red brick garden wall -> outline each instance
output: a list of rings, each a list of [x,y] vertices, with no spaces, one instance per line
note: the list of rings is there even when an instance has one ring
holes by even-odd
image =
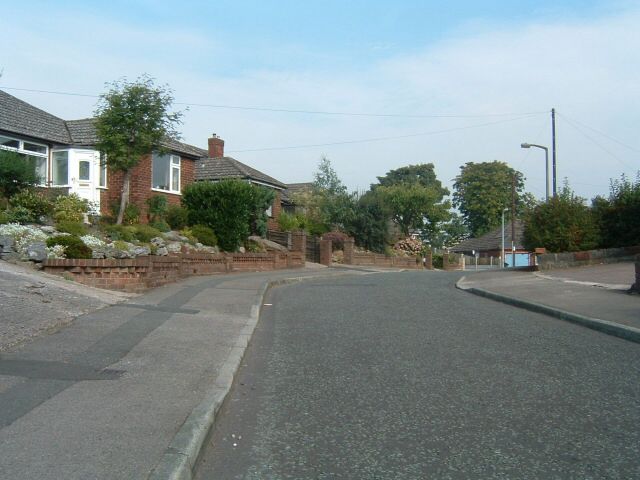
[[[300,252],[276,252],[260,254],[217,254],[195,253],[164,256],[148,256],[131,259],[50,259],[43,262],[44,272],[64,276],[83,284],[106,289],[137,292],[176,281],[186,276],[249,271],[265,271],[304,267],[304,254]]]

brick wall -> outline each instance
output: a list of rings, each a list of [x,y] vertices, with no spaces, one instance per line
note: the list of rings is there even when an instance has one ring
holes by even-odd
[[[136,204],[140,209],[140,223],[147,223],[148,219],[147,217],[148,207],[146,203],[147,199],[154,195],[161,195],[166,197],[169,204],[179,205],[181,200],[181,196],[173,193],[156,191],[152,190],[152,155],[145,155],[136,166],[132,170],[130,186],[130,202]],[[108,189],[101,189],[101,214],[106,215],[111,215],[111,205],[115,203],[119,205],[124,174],[121,172],[113,172],[109,170],[107,180]],[[189,158],[181,157],[181,179],[180,183],[182,189],[194,181],[195,171],[195,161]]]
[[[281,191],[276,191],[275,197],[272,204],[272,216],[268,219],[267,226],[268,230],[280,231],[278,219],[282,210],[281,195]]]
[[[354,252],[354,239],[346,239],[344,243],[344,255],[343,260],[345,264],[349,265],[372,266],[390,267],[412,269],[422,269],[422,257],[395,257],[372,253]]]
[[[133,292],[141,292],[147,289],[174,282],[187,276],[196,275],[207,275],[219,273],[266,271],[289,268],[304,268],[304,257],[302,252],[275,252],[260,254],[217,254],[195,253],[164,256],[148,256],[131,259],[48,259],[43,264],[43,268],[46,273],[60,275],[86,285],[100,288]]]
[[[593,250],[578,252],[556,253],[540,254],[536,255],[537,264],[540,270],[548,270],[556,268],[561,268],[608,263],[627,262],[634,261],[636,255],[640,254],[640,244],[638,246]]]

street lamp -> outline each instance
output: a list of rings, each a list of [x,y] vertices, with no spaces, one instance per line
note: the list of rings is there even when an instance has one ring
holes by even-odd
[[[546,200],[548,203],[549,197],[549,165],[548,148],[544,146],[535,144],[522,143],[520,148],[529,148],[534,147],[542,149],[545,151],[546,169]]]
[[[505,262],[505,233],[504,216],[505,212],[509,210],[508,208],[504,208],[502,211],[502,233],[501,254],[501,262],[500,269],[504,268]]]

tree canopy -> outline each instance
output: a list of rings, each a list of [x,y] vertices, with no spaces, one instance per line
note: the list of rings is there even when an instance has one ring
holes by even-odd
[[[472,235],[477,237],[500,226],[503,209],[511,206],[512,200],[512,183],[515,175],[515,188],[517,213],[522,213],[530,205],[535,202],[532,196],[524,192],[524,176],[503,162],[494,161],[478,163],[469,162],[460,167],[460,173],[455,179],[454,185],[453,204],[460,212]]]
[[[125,79],[112,83],[107,93],[102,95],[95,114],[96,118],[97,149],[106,155],[108,169],[124,172],[120,206],[117,219],[118,224],[122,223],[124,212],[129,200],[129,192],[131,171],[139,162],[143,155],[164,151],[162,143],[165,138],[178,138],[177,126],[180,122],[181,112],[168,112],[173,100],[171,92],[166,86],[156,86],[151,78],[145,75],[130,83]]]

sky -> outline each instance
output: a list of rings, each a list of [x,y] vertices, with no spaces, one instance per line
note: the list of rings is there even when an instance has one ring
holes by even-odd
[[[0,89],[66,120],[91,117],[109,82],[147,74],[173,91],[176,110],[183,111],[182,141],[205,149],[212,132],[225,140],[225,153],[286,183],[311,181],[322,156],[328,157],[341,180],[352,190],[363,191],[389,170],[412,164],[433,163],[439,179],[448,187],[466,162],[503,161],[526,175],[526,189],[540,199],[545,195],[545,157],[542,149],[521,149],[523,141],[551,147],[551,108],[557,111],[557,183],[560,188],[565,177],[574,191],[585,198],[608,194],[610,180],[624,174],[634,179],[640,167],[638,133],[640,107],[640,2],[624,0],[417,1],[258,0],[161,2],[153,0],[71,1],[0,1],[3,22],[0,31]]]

